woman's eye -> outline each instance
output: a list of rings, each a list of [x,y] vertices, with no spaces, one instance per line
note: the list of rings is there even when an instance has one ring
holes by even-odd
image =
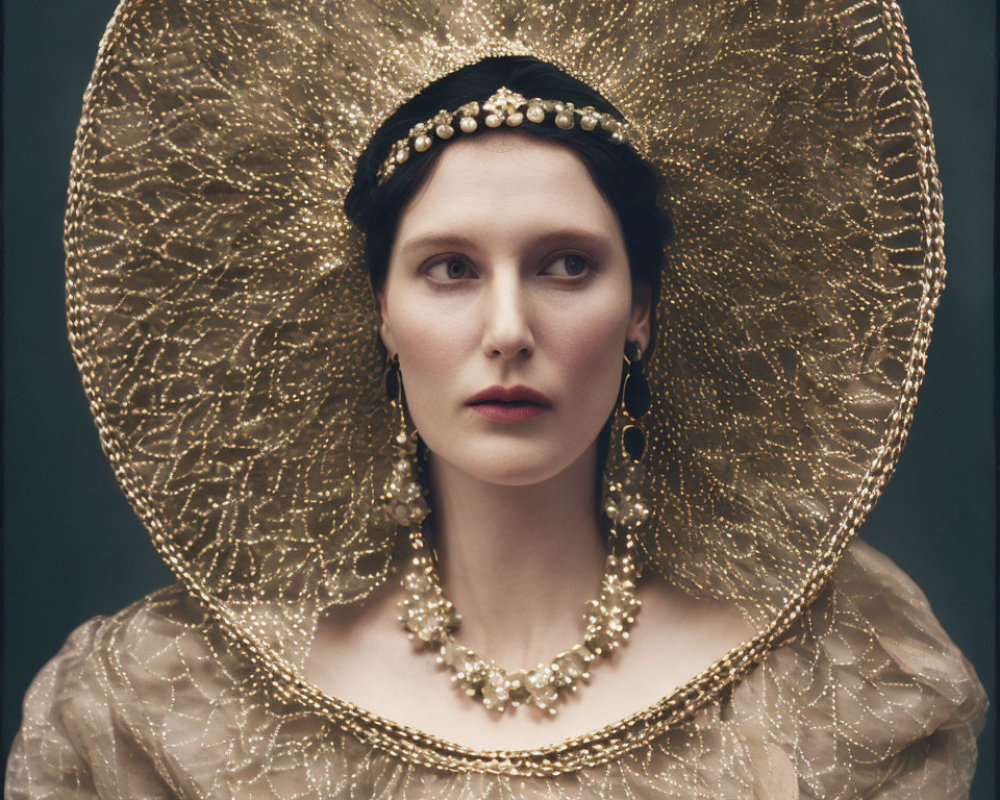
[[[573,253],[567,253],[553,260],[546,270],[558,275],[573,277],[578,277],[582,275],[591,268],[587,259],[583,256]]]
[[[430,265],[425,271],[428,276],[434,279],[442,281],[456,280],[471,277],[471,272],[466,262],[459,258],[455,257],[440,260]]]

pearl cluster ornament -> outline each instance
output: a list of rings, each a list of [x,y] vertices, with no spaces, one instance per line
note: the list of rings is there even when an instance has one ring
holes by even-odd
[[[390,519],[400,526],[418,525],[429,515],[429,507],[416,477],[413,465],[413,457],[416,451],[416,443],[405,432],[401,431],[396,436],[397,447],[391,474],[387,480],[380,498]]]
[[[627,535],[635,531],[647,521],[650,515],[650,510],[644,499],[646,493],[646,472],[641,462],[631,461],[624,469],[625,475],[623,480],[608,482],[608,499],[605,506],[605,513],[616,529],[625,531]]]

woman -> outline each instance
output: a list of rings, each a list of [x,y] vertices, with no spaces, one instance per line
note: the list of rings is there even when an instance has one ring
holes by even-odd
[[[124,4],[102,50],[78,143],[67,232],[72,337],[102,437],[123,487],[183,584],[81,629],[35,684],[10,770],[10,794],[42,795],[65,784],[100,795],[335,796],[961,796],[968,781],[983,699],[977,681],[910,582],[870,549],[848,543],[890,473],[910,418],[940,280],[937,198],[920,94],[905,95],[904,36],[889,7],[872,40],[870,8],[801,13],[637,5],[578,19],[477,9],[266,8],[247,6],[237,26],[215,5]],[[677,236],[651,269],[666,236],[649,169],[629,148],[634,145],[665,179]],[[394,616],[401,595],[405,630],[439,648],[444,669],[410,649]],[[364,230],[380,345],[357,237],[339,208],[353,182],[347,210]],[[615,97],[609,102],[540,61],[561,63]],[[598,592],[602,593],[582,633],[578,608]],[[388,357],[389,403],[378,395]],[[431,518],[416,486],[426,479]]]
[[[439,109],[489,97],[499,84],[607,111],[603,99],[550,65],[524,57],[483,60],[437,81],[391,116],[366,150],[348,206],[367,236],[369,273],[376,293],[383,345],[398,361],[407,408],[426,447],[439,567],[450,598],[464,613],[462,645],[498,664],[533,666],[552,661],[552,644],[580,639],[579,612],[600,586],[607,556],[601,533],[600,488],[609,431],[600,436],[621,394],[622,359],[629,348],[649,352],[652,302],[659,289],[667,221],[657,205],[654,173],[621,144],[578,126],[504,124],[406,159],[380,180],[378,166],[396,139]],[[536,715],[484,715],[446,683],[429,659],[414,666],[397,622],[398,585],[393,581],[364,605],[342,608],[322,625],[305,673],[327,692],[450,740],[493,750],[537,746],[602,727],[648,706],[754,633],[733,607],[692,601],[656,578],[642,583],[643,626],[657,632],[641,638],[595,683],[605,690],[580,692],[555,721]],[[485,704],[501,709],[512,690],[496,671],[466,683]],[[555,674],[531,691],[521,690],[525,704],[553,714],[560,707]],[[413,533],[423,552],[426,527]],[[469,661],[467,650],[452,659]]]

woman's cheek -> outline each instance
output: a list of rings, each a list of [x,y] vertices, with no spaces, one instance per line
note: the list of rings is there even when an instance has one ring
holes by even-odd
[[[464,351],[468,350],[468,343],[463,341],[461,332],[467,329],[462,322],[448,316],[421,315],[399,318],[395,331],[408,409],[412,418],[424,437],[435,438],[435,430],[446,423],[445,416],[456,400],[453,394]]]
[[[563,367],[567,382],[575,394],[582,397],[590,396],[597,407],[611,409],[618,393],[626,333],[628,325],[628,316],[618,312],[617,306],[622,303],[610,302],[601,309],[605,313],[581,314],[563,321],[552,347]]]
[[[468,320],[447,304],[428,302],[425,297],[418,295],[414,298],[403,297],[397,308],[400,312],[394,319],[394,330],[402,361],[404,356],[422,373],[428,372],[439,373],[454,362],[456,353],[462,346],[463,334],[467,334],[469,327]]]

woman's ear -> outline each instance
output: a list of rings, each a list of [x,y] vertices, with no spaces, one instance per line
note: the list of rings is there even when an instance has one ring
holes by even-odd
[[[384,289],[380,289],[375,293],[376,307],[376,312],[379,318],[379,334],[382,342],[387,352],[391,355],[397,352],[394,342],[389,316],[385,293]]]
[[[637,342],[644,352],[648,348],[651,336],[650,319],[652,303],[652,292],[650,286],[643,281],[634,286],[632,310],[627,333],[627,341]]]

